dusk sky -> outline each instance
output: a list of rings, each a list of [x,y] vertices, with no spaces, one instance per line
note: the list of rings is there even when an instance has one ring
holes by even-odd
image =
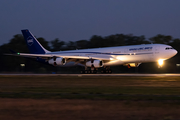
[[[174,38],[180,38],[180,0],[0,0],[0,29],[1,27],[0,36],[0,45],[7,43],[11,40],[15,34],[22,34],[20,30],[24,29],[28,29],[37,37],[42,37],[49,41],[54,40],[56,37],[63,41],[69,41],[88,40],[94,35],[99,35],[103,37],[114,34],[132,34],[136,36],[144,35],[147,39],[154,36],[158,34],[170,35]]]

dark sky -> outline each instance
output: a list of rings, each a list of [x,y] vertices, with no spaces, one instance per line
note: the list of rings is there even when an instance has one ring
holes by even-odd
[[[143,35],[147,38],[153,37],[158,34],[169,35],[173,36],[175,38],[180,38],[180,0],[1,0],[0,3],[0,44],[8,43],[11,38],[14,36],[12,35],[21,34],[21,29],[28,29],[37,37],[42,37],[49,41],[58,38],[64,41],[75,41],[84,39],[89,40],[92,35],[108,36],[114,34],[132,34],[138,36]]]

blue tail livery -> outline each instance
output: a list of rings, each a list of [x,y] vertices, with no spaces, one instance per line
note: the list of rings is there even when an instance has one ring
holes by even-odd
[[[24,29],[26,30],[21,30],[27,45],[31,54],[44,54],[50,52],[44,48],[37,40],[33,35],[28,29]]]

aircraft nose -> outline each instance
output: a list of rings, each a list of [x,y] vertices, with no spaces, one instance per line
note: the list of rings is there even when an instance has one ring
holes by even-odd
[[[177,50],[173,50],[173,54],[176,55],[178,53]]]

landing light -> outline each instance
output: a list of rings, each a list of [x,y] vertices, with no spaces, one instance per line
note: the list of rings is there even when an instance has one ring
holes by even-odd
[[[25,64],[20,64],[21,67],[25,67]]]
[[[110,58],[110,60],[115,60],[112,58]]]
[[[159,59],[158,62],[159,67],[162,67],[164,63],[164,60],[163,59]]]
[[[177,67],[180,67],[180,64],[176,64]]]

